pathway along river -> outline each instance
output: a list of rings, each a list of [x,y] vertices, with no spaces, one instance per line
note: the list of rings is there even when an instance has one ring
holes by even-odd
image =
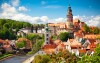
[[[0,61],[0,63],[21,63],[33,55],[24,55],[22,56],[16,56],[6,59],[2,61]]]

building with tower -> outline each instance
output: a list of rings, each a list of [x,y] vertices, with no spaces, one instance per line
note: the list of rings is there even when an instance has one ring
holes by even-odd
[[[49,44],[50,42],[50,31],[47,23],[45,26],[45,44]]]
[[[68,32],[73,32],[73,27],[74,29],[73,22],[73,17],[72,10],[69,4],[67,14],[67,19],[66,24]]]
[[[50,30],[51,35],[58,35],[62,32],[68,32],[71,37],[75,36],[74,35],[74,32],[76,32],[81,29],[83,30],[84,22],[82,22],[78,19],[73,19],[73,15],[72,10],[70,4],[68,7],[66,18],[66,22],[54,23],[49,23],[48,26]]]

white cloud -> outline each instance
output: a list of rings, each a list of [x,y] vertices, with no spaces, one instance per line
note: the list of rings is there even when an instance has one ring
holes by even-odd
[[[22,21],[29,22],[33,24],[34,23],[46,23],[47,22],[52,23],[65,22],[66,22],[66,18],[60,18],[62,17],[52,19],[48,18],[48,16],[34,17],[21,13],[17,10],[18,6],[17,8],[8,4],[9,3],[3,3],[1,6],[1,10],[2,10],[0,14],[0,18],[3,18],[17,20]],[[81,20],[82,21],[83,21],[90,26],[99,26],[100,28],[100,15],[98,16],[81,16],[77,15],[79,16],[73,16],[74,19],[77,18]],[[25,11],[26,9],[24,6],[23,7],[19,7],[20,9],[20,11]],[[53,7],[56,8],[58,7]],[[52,8],[52,7],[51,6],[51,8]]]
[[[44,22],[48,21],[48,17],[46,16],[42,16],[40,19]]]
[[[6,12],[11,13],[9,12],[13,13],[16,13],[16,8],[14,7],[10,7],[12,6],[6,3],[5,3],[1,5],[1,10],[2,8],[3,12]]]
[[[19,13],[16,9],[16,8],[6,3],[5,3],[1,5],[2,12],[0,14],[0,18],[3,18],[16,20],[28,22],[33,23],[43,23],[47,21],[48,19],[48,17],[47,16],[35,17],[30,16],[22,13]]]
[[[2,12],[0,13],[0,17],[5,18],[7,18],[12,16],[17,13],[17,12],[15,7],[10,7],[12,6],[6,3],[5,3],[1,5]]]
[[[65,22],[66,19],[64,18],[57,18],[53,20],[55,21],[53,22],[57,22],[55,23],[60,22]]]
[[[11,0],[12,5],[14,6],[18,6],[19,5],[19,1],[21,0]]]
[[[21,7],[20,6],[18,10],[21,11],[28,11],[28,9],[26,7],[22,6]]]
[[[80,19],[80,20],[85,22],[87,25],[92,26],[96,26],[100,27],[100,16],[81,16],[77,15],[79,16],[74,16],[74,20],[76,18]]]
[[[87,23],[88,25],[93,26],[99,26],[100,28],[100,16],[94,16],[96,17],[92,17]]]
[[[48,2],[42,1],[41,0],[41,4],[44,5]]]

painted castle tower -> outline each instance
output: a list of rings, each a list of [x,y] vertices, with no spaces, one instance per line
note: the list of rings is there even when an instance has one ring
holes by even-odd
[[[50,44],[50,31],[47,23],[45,26],[45,44],[43,45]]]
[[[73,17],[72,10],[69,4],[67,14],[67,21],[66,26],[67,24],[67,30],[68,28],[69,32],[72,32],[73,26]]]

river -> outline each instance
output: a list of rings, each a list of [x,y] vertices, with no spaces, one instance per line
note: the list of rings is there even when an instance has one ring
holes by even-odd
[[[35,56],[39,54],[45,54],[45,52],[40,50],[41,51],[39,51],[33,55],[27,55],[19,56],[15,56],[11,58],[5,59],[7,60],[0,61],[0,63],[21,63],[25,61],[27,59],[31,57],[33,57],[31,59]],[[30,62],[25,62],[28,63]]]
[[[22,56],[16,56],[6,59],[2,61],[0,61],[0,63],[21,63],[33,55],[24,55]]]

